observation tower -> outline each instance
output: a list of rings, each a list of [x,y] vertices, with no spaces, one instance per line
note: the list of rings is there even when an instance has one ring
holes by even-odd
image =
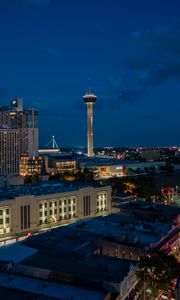
[[[98,98],[90,91],[84,95],[83,98],[84,104],[88,105],[87,106],[87,143],[88,157],[92,157],[94,155],[93,150],[93,106],[96,102],[96,98]]]

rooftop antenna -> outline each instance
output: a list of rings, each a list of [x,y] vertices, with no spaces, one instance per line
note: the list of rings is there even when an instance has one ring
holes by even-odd
[[[91,84],[92,78],[90,76],[88,79],[88,90],[90,94],[91,92]]]

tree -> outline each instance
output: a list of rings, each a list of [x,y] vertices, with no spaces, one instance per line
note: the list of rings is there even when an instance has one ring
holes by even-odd
[[[93,170],[85,168],[83,170],[79,169],[79,170],[75,176],[76,181],[87,183],[93,183],[94,181],[94,174]]]
[[[153,290],[172,290],[172,282],[177,279],[180,273],[180,264],[177,260],[173,255],[168,255],[160,251],[158,251],[155,255],[149,256],[145,256],[141,257],[139,261],[138,266],[137,276],[141,282],[146,282],[147,287],[152,289]]]
[[[37,174],[33,174],[35,175],[29,175],[24,177],[24,183],[27,184],[35,184],[39,182],[39,175]]]

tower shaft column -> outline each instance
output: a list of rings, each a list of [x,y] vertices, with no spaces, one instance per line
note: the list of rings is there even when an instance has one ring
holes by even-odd
[[[83,96],[83,100],[85,104],[86,106],[87,104],[87,151],[88,157],[92,157],[94,155],[93,150],[93,106],[96,102],[96,98],[98,98],[90,91]]]
[[[93,105],[92,103],[88,103],[87,106],[87,131],[88,147],[88,157],[92,157],[94,153],[93,152]]]

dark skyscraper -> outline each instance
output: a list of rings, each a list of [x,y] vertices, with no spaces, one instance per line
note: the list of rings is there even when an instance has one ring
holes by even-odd
[[[19,173],[19,163],[20,155],[19,140],[20,142],[19,136],[19,132],[17,129],[13,129],[3,126],[0,129],[0,174],[14,174]]]
[[[19,131],[20,147],[20,156],[24,155],[30,157],[34,157],[38,156],[38,121],[38,112],[35,108],[25,109],[23,107],[23,99],[21,98],[16,98],[11,100],[11,104],[10,107],[1,107],[0,110],[0,125],[5,126],[12,129],[16,129]]]

